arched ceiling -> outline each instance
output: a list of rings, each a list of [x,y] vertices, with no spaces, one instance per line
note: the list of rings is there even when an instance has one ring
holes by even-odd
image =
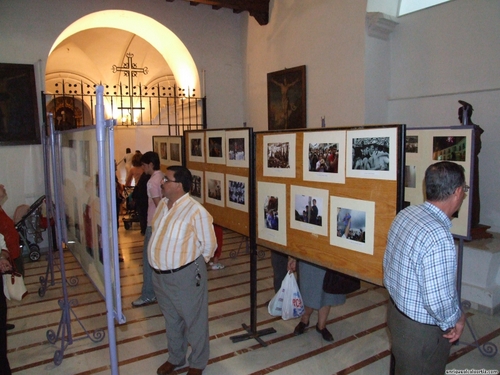
[[[71,79],[89,81],[95,84],[103,83],[112,85],[120,82],[125,83],[129,80],[121,72],[113,72],[113,65],[120,67],[127,62],[127,53],[134,54],[133,61],[139,69],[147,66],[148,74],[139,73],[134,80],[134,84],[150,85],[166,78],[173,86],[175,82],[172,71],[162,55],[149,43],[137,35],[124,30],[109,28],[94,28],[81,31],[72,35],[63,41],[53,50],[48,59],[46,69],[46,92],[52,92],[51,82],[63,79]]]

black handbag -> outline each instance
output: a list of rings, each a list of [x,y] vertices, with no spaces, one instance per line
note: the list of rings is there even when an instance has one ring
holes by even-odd
[[[324,277],[323,284],[323,288],[324,292],[331,294],[348,294],[360,289],[360,280],[357,278],[338,272],[333,270],[327,269]]]

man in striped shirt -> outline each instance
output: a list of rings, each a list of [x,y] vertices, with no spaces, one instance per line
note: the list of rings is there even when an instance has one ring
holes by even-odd
[[[162,186],[163,199],[158,204],[152,223],[152,235],[148,250],[149,263],[153,269],[153,285],[159,306],[165,318],[169,358],[157,371],[158,375],[171,374],[176,368],[185,365],[188,344],[192,350],[188,358],[189,366],[188,375],[200,375],[208,363],[209,355],[208,309],[208,293],[206,264],[215,252],[217,245],[213,224],[213,219],[206,209],[189,195],[192,183],[192,175],[187,168],[180,166],[169,166],[166,171]]]

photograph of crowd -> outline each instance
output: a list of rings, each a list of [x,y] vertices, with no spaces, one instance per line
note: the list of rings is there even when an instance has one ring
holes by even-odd
[[[390,152],[389,145],[390,137],[371,137],[369,138],[353,138],[352,143],[352,169],[356,170],[369,170],[388,171],[389,169]]]
[[[288,169],[290,166],[289,158],[290,146],[289,142],[279,142],[275,143],[267,143],[267,164],[268,168]]]
[[[359,242],[365,243],[365,239],[366,231],[365,233],[366,223],[366,212],[354,210],[352,209],[342,208],[338,207],[337,210],[337,237]]]
[[[278,197],[274,196],[267,196],[265,202],[264,208],[264,212],[265,222],[266,228],[278,231],[279,229],[278,206]]]
[[[228,189],[229,197],[228,197],[231,202],[243,205],[245,205],[245,184],[244,182],[228,180]]]
[[[228,155],[228,159],[231,160],[245,160],[245,138],[230,138],[228,141],[229,148]]]
[[[319,172],[338,173],[339,155],[339,147],[338,143],[309,143],[309,165],[308,167],[310,172]]]

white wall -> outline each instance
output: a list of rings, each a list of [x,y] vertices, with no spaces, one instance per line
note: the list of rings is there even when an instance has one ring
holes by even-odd
[[[246,81],[246,122],[256,130],[268,130],[267,112],[267,73],[306,64],[307,98],[307,128],[317,128],[321,126],[321,117],[325,115],[326,127],[336,127],[364,123],[364,88],[365,80],[364,65],[366,0],[286,0],[271,0],[270,5],[271,11],[269,24],[261,27],[255,20],[249,19],[246,35],[245,57],[246,63],[245,77]]]
[[[241,41],[241,23],[244,16],[235,14],[229,9],[212,10],[210,6],[202,5],[195,7],[184,1],[175,1],[171,3],[160,0],[130,1],[114,0],[103,1],[99,0],[52,0],[48,1],[26,0],[0,1],[0,62],[34,64],[40,60],[41,69],[36,71],[38,78],[43,77],[48,54],[55,40],[65,28],[78,19],[90,13],[107,9],[123,9],[141,13],[154,19],[166,26],[180,38],[189,50],[201,74],[202,69],[206,71],[207,119],[210,127],[240,127],[243,122],[243,89]],[[5,184],[10,197],[4,206],[7,213],[12,215],[15,208],[21,204],[31,204],[36,198],[44,193],[42,158],[41,146],[0,146],[0,159],[4,163],[0,171],[0,183]],[[146,142],[141,138],[136,145],[126,145],[132,148],[146,148]],[[37,91],[40,92],[44,86],[40,84]],[[117,144],[117,149],[121,149],[121,145]]]
[[[388,122],[406,123],[410,127],[448,126],[459,125],[457,114],[460,99],[472,104],[474,108],[472,119],[474,123],[480,125],[484,131],[482,138],[482,149],[479,156],[481,211],[480,223],[491,226],[491,231],[500,232],[500,201],[498,197],[500,175],[497,162],[500,158],[498,143],[500,136],[500,114],[498,109],[500,101],[500,75],[498,71],[500,64],[500,2],[485,0],[457,0],[402,17],[398,19],[399,24],[391,37],[390,81],[391,95],[388,105]]]

